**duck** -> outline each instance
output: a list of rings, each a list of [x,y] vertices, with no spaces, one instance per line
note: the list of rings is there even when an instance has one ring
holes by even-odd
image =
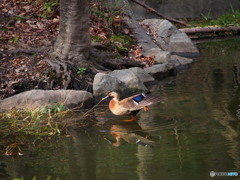
[[[109,103],[109,108],[111,112],[115,115],[120,116],[132,115],[133,118],[140,110],[149,111],[149,110],[148,106],[161,101],[165,99],[161,96],[155,96],[148,93],[143,93],[139,94],[120,100],[120,96],[117,92],[111,91],[113,92],[109,92],[107,96],[101,99],[104,100],[110,97],[112,98]]]

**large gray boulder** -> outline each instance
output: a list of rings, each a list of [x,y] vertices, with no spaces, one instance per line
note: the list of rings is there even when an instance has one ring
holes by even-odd
[[[139,24],[134,18],[125,17],[124,20],[125,24],[126,22],[127,24],[134,33],[133,34],[134,38],[137,40],[138,46],[140,46],[142,48],[144,57],[145,56],[150,56],[155,57],[155,61],[157,61],[157,63],[163,63],[168,61],[170,57],[169,56],[169,52],[163,51],[163,49],[158,46],[151,38],[146,32],[146,30],[141,26]]]
[[[118,91],[122,92],[125,88],[125,86],[123,82],[122,82],[117,78],[106,73],[97,73],[94,78],[93,87],[93,95],[96,96],[106,96],[108,92],[113,91]]]
[[[198,56],[199,52],[195,45],[194,45],[189,37],[184,33],[179,30],[170,22],[166,20],[160,19],[146,19],[139,23],[145,27],[147,26],[150,29],[156,44],[162,49],[165,51],[169,51],[173,54],[184,56]]]
[[[33,110],[37,109],[40,110],[46,106],[52,105],[57,103],[60,104],[67,106],[69,108],[75,107],[80,105],[83,108],[89,107],[93,105],[93,98],[92,94],[86,91],[66,90],[30,90],[5,99],[1,101],[0,102],[0,112],[9,111],[15,109],[29,110]]]
[[[155,80],[153,77],[146,73],[143,69],[139,68],[128,68],[130,69],[116,70],[109,73],[100,73],[96,74],[94,79],[93,86],[93,95],[96,96],[102,96],[106,95],[109,91],[116,91],[122,94],[126,94],[139,92],[143,92],[148,91],[147,87],[144,85],[151,82]]]

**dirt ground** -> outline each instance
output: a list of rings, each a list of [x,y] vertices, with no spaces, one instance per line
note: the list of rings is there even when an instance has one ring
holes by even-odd
[[[46,89],[49,78],[48,76],[51,71],[50,67],[44,60],[44,59],[53,46],[59,30],[59,24],[60,20],[59,13],[59,4],[57,0],[21,0],[0,0],[0,99],[8,97],[30,89]],[[125,38],[123,37],[132,38],[132,32],[126,26],[117,12],[112,11],[93,1],[94,2],[90,2],[91,21],[90,30],[90,35],[92,39],[103,44],[107,47],[111,46],[115,52],[124,59],[129,59],[140,62],[144,66],[151,66],[154,61],[153,57],[145,57],[142,55],[141,48],[136,45],[127,43],[124,44]]]
[[[50,13],[48,18],[42,18],[43,10],[43,1],[38,1],[34,3],[30,1],[4,0],[0,4],[0,95],[1,99],[27,90],[37,88],[44,89],[46,85],[49,71],[50,69],[49,65],[44,61],[44,57],[51,48],[58,32],[59,22],[59,17],[57,12]]]

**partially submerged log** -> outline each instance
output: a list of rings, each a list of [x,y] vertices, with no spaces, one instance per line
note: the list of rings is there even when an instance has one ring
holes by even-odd
[[[235,32],[240,31],[240,26],[226,27],[213,26],[209,26],[207,27],[201,27],[191,28],[187,28],[179,29],[180,31],[185,33],[188,34],[204,33],[209,33],[224,32],[237,31]]]

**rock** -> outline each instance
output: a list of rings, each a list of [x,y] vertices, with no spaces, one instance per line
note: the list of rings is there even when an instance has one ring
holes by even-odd
[[[153,59],[157,62],[155,63],[167,63],[170,59],[170,52],[168,51],[163,51],[159,48],[153,48],[143,53],[144,56],[152,56],[156,57]]]
[[[132,68],[120,70],[115,70],[109,73],[111,75],[117,78],[121,81],[125,83],[128,87],[133,88],[134,88],[141,84],[149,82],[154,81],[154,78],[147,74],[142,68],[134,67]]]
[[[177,55],[189,57],[195,57],[200,55],[199,51],[198,50],[192,42],[191,40],[186,34],[179,31],[177,32],[179,33],[174,34],[170,37],[169,44],[169,51],[172,52]]]
[[[9,111],[13,109],[32,110],[38,109],[40,110],[46,106],[56,103],[62,104],[68,107],[68,108],[72,108],[77,106],[82,105],[81,107],[84,108],[89,107],[93,105],[93,99],[92,94],[86,91],[66,90],[30,90],[5,99],[0,102],[0,112]]]
[[[160,79],[168,76],[169,72],[168,73],[169,68],[168,70],[168,64],[166,63],[162,64],[160,64],[154,65],[150,67],[144,69],[146,73],[150,74],[152,76],[157,79]]]
[[[144,69],[146,73],[147,73],[158,80],[168,76],[169,74],[173,74],[176,70],[177,69],[184,69],[189,68],[193,61],[192,59],[187,58],[175,55],[171,55],[169,60],[168,63],[158,64],[152,66]]]
[[[145,29],[141,26],[139,24],[132,15],[133,14],[129,13],[128,14],[129,17],[125,17],[124,20],[124,21],[129,27],[133,32],[133,35],[136,40],[137,40],[138,46],[140,46],[142,48],[144,57],[145,56],[154,56],[155,58],[156,63],[166,63],[169,59],[170,61],[170,52],[162,50],[165,49],[155,43],[152,38],[148,35],[147,34]],[[159,41],[162,40],[162,46],[165,46],[166,43],[161,39],[159,39]],[[172,27],[171,23],[170,24]],[[129,9],[128,11],[130,11]],[[132,18],[129,18],[130,17]]]
[[[170,52],[178,55],[187,56],[196,56],[200,55],[198,50],[192,42],[190,38],[184,33],[178,30],[173,24],[166,20],[158,19],[146,19],[141,22],[142,25],[147,25],[152,32],[154,32],[153,36],[154,36],[156,42],[155,42],[159,47],[165,51],[170,51]]]
[[[96,96],[106,96],[108,92],[113,91],[118,91],[122,92],[124,90],[125,86],[123,82],[122,82],[117,78],[113,76],[106,73],[97,73],[94,78],[93,87],[93,95]]]
[[[179,56],[175,55],[171,55],[171,57],[169,63],[169,67],[171,66],[176,68],[179,69],[185,69],[190,67],[193,62],[193,60],[192,59]]]
[[[110,91],[116,91],[122,94],[126,94],[133,93],[149,91],[145,85],[147,83],[149,83],[155,80],[153,77],[146,73],[143,69],[139,68],[128,68],[130,69],[116,70],[111,72],[107,74],[105,73],[99,73],[95,75],[93,86],[93,92],[94,96],[104,96]]]
[[[137,21],[132,18],[126,17],[125,16],[124,21],[134,33],[133,32],[134,39],[135,37],[138,43],[138,46],[142,47],[142,48],[144,52],[149,50],[153,48],[159,48],[153,41],[150,36],[147,35],[145,30],[141,27]]]

